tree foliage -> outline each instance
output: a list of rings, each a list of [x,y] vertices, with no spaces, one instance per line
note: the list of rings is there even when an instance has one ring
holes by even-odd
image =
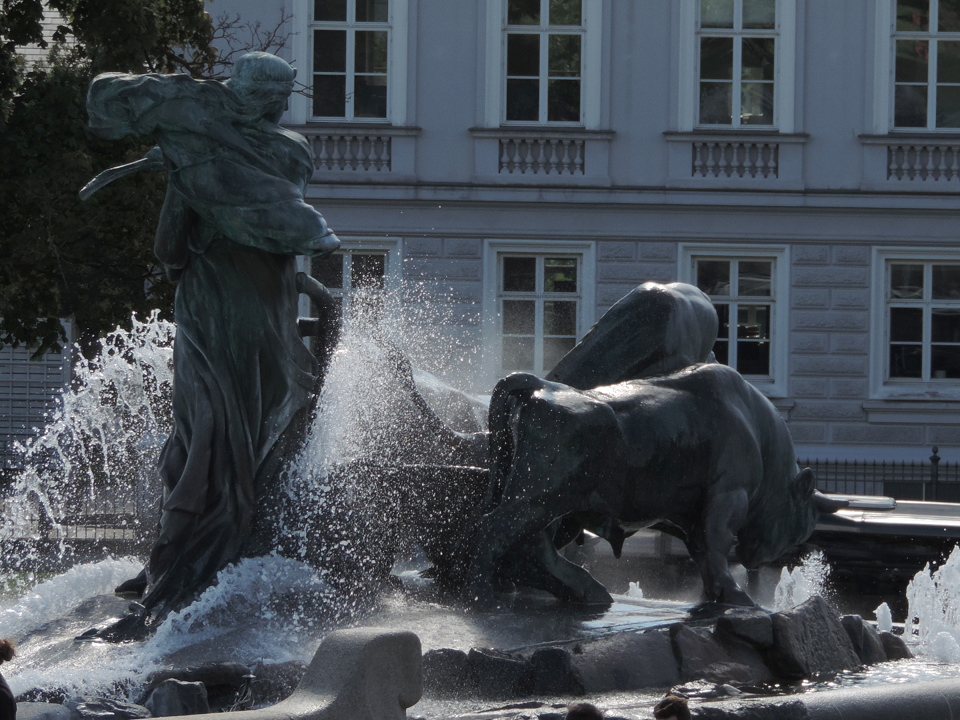
[[[157,307],[171,315],[173,289],[152,251],[155,222],[163,199],[165,181],[161,174],[139,173],[105,188],[84,203],[78,199],[78,190],[100,170],[140,158],[151,146],[143,141],[103,142],[86,132],[85,93],[91,77],[100,72],[187,72],[197,77],[212,75],[218,58],[213,46],[214,28],[201,0],[27,0],[0,0],[0,245],[0,344],[25,344],[40,353],[59,346],[66,337],[60,318],[72,318],[80,344],[90,346],[97,337],[130,319],[131,312],[144,313]],[[64,18],[48,48],[44,43],[41,22],[50,8]],[[50,50],[46,61],[32,66],[25,63],[21,50],[31,43]]]

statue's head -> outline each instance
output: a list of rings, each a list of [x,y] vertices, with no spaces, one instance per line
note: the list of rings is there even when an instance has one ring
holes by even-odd
[[[286,108],[288,98],[293,89],[296,70],[281,58],[265,52],[253,51],[243,56],[235,63],[232,75],[225,84],[239,96],[247,110],[276,123]]]

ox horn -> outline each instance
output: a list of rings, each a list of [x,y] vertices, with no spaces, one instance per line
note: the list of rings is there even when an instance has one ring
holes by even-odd
[[[813,495],[813,499],[816,509],[821,513],[834,513],[841,509],[847,508],[850,504],[849,500],[833,498],[826,495],[817,490]]]

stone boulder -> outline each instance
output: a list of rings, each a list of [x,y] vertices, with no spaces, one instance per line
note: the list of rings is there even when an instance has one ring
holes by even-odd
[[[498,699],[507,699],[523,693],[528,674],[528,663],[521,657],[493,649],[472,648],[467,655],[466,676],[470,689],[485,698]]]
[[[456,697],[462,695],[468,691],[467,672],[467,655],[464,651],[448,648],[442,648],[429,651],[423,655],[423,673],[424,689],[427,694],[437,697]]]
[[[860,615],[847,615],[842,617],[841,622],[862,664],[869,665],[887,661],[887,656],[877,631],[871,624],[864,622]]]
[[[838,614],[819,596],[814,596],[795,608],[772,615],[773,631],[773,644],[768,654],[768,661],[772,669],[778,676],[786,678],[807,678],[820,674],[833,674],[843,670],[859,667],[861,663],[850,639],[842,624]]]
[[[913,656],[902,637],[886,631],[878,634],[886,655],[887,660],[894,661],[892,660],[909,659]]]
[[[202,682],[189,682],[172,679],[168,679],[158,685],[144,703],[154,717],[166,717],[209,713],[210,709],[206,688]]]
[[[71,720],[71,713],[68,708],[60,704],[41,702],[17,702],[17,720]]]
[[[668,687],[678,682],[680,677],[670,638],[663,632],[653,630],[645,632],[623,632],[609,637],[582,643],[574,647],[570,657],[587,694],[611,691],[627,691],[653,687]]]
[[[528,692],[534,695],[581,695],[585,694],[583,682],[577,669],[573,664],[570,653],[563,648],[558,647],[540,648],[532,654],[529,660]]]
[[[719,636],[704,629],[694,628],[681,624],[670,627],[670,635],[682,682],[699,679],[703,679],[718,683],[757,684],[772,679],[772,674],[757,651],[750,645],[734,638],[726,638],[724,643]]]
[[[151,717],[150,711],[144,706],[137,704],[108,698],[94,697],[83,697],[78,700],[68,700],[63,704],[70,712],[72,720],[132,720]]]
[[[730,608],[717,620],[716,633],[720,638],[735,638],[761,650],[769,649],[773,643],[773,623],[769,613],[758,607],[756,608]]]

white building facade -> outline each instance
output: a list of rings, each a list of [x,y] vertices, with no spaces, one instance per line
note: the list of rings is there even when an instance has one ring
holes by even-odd
[[[696,283],[714,299],[723,322],[716,353],[764,391],[786,418],[802,458],[920,460],[936,445],[946,461],[960,450],[960,1],[907,0],[218,0],[216,7],[270,25],[285,11],[293,17],[286,57],[296,66],[305,91],[294,96],[285,123],[310,140],[317,168],[307,194],[345,243],[341,256],[314,268],[332,286],[421,284],[443,300],[448,331],[474,351],[474,389],[487,389],[509,370],[547,371],[619,297],[646,280]]]

